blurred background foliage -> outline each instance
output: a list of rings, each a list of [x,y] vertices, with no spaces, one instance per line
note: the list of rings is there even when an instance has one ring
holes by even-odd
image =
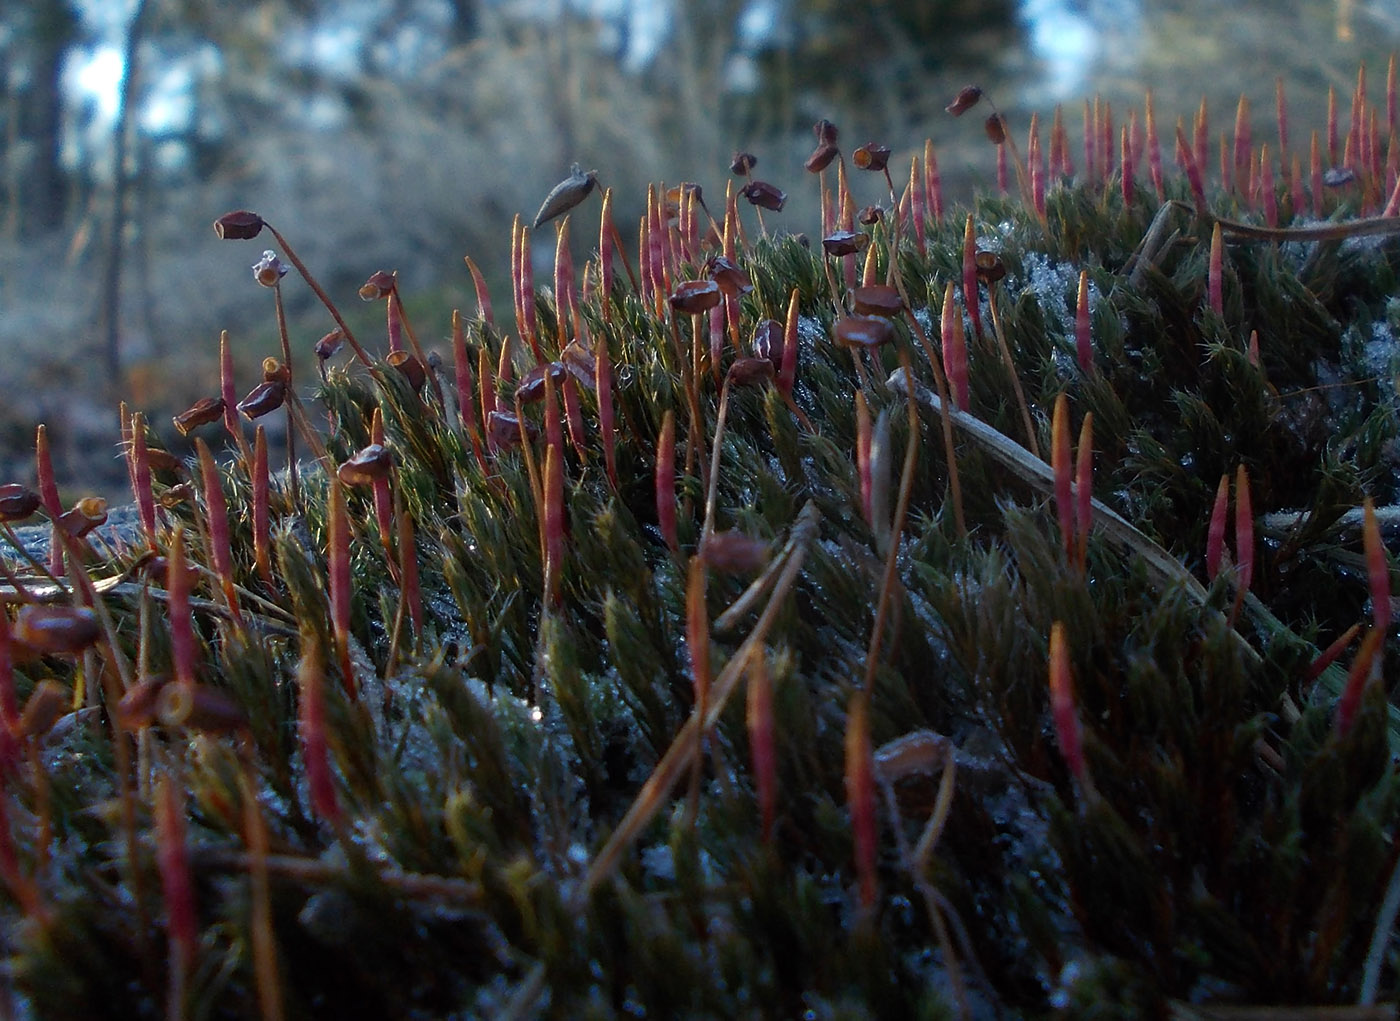
[[[483,266],[496,294],[506,293],[510,220],[528,213],[577,160],[617,192],[619,223],[636,222],[649,181],[693,180],[721,196],[732,151],[743,147],[760,157],[756,174],[793,193],[782,227],[814,230],[813,189],[799,187],[814,120],[832,118],[852,145],[871,138],[893,146],[897,163],[932,137],[954,196],[988,183],[993,157],[980,132],[942,112],[957,87],[974,80],[988,89],[1021,132],[1031,112],[1063,103],[1074,127],[1083,97],[1100,91],[1122,111],[1153,87],[1164,131],[1205,96],[1223,128],[1241,91],[1252,96],[1261,126],[1272,123],[1274,79],[1283,78],[1299,126],[1320,125],[1328,85],[1348,97],[1358,60],[1369,61],[1382,88],[1386,57],[1400,44],[1400,14],[1389,0],[889,0],[861,5],[832,0],[274,0],[236,5],[185,0],[1,0],[0,49],[6,96],[0,111],[0,386],[0,477],[30,481],[34,424],[47,421],[60,471],[74,491],[120,492],[122,478],[109,443],[122,397],[157,421],[216,390],[216,337],[228,328],[247,374],[275,347],[269,304],[246,271],[257,251],[215,244],[208,223],[226,209],[253,208],[275,221],[340,302],[376,269],[396,270],[429,344],[444,335],[451,307],[473,308],[463,254]],[[329,327],[308,291],[288,289],[296,342],[309,345]],[[574,238],[575,259],[586,257],[590,239]],[[358,306],[367,329],[380,306]]]

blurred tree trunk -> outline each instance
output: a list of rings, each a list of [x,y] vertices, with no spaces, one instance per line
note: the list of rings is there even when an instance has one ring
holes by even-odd
[[[480,21],[479,0],[449,0],[449,5],[453,11],[453,34],[462,41],[470,41],[476,38],[480,31]]]
[[[66,177],[61,164],[63,106],[61,84],[64,57],[75,40],[79,25],[75,12],[65,0],[36,0],[17,18],[5,3],[6,22],[18,21],[18,29],[6,55],[10,64],[7,92],[13,93],[7,111],[7,194],[13,212],[6,226],[12,234],[24,237],[43,233],[62,224],[65,211]]]
[[[138,0],[128,30],[124,51],[124,68],[117,119],[114,128],[113,185],[108,257],[104,277],[102,314],[104,326],[106,360],[111,379],[119,382],[121,377],[121,287],[124,237],[127,220],[126,200],[129,189],[130,177],[127,166],[128,145],[132,126],[134,85],[137,75],[137,59],[145,28],[147,0]]]

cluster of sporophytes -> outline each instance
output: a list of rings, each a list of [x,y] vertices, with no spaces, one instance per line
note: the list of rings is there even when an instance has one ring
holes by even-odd
[[[1176,130],[1178,173],[1164,174],[1152,105],[1114,132],[1106,104],[1086,105],[1084,165],[1076,172],[1058,113],[1045,156],[1034,121],[1023,160],[1000,113],[986,121],[1008,193],[945,212],[932,146],[912,158],[908,186],[897,189],[883,144],[846,150],[825,121],[807,168],[822,196],[821,238],[776,231],[785,196],[740,152],[717,219],[694,184],[651,190],[635,245],[615,228],[612,195],[578,169],[513,236],[512,316],[496,316],[476,268],[477,315],[454,315],[445,355],[424,350],[391,273],[375,273],[360,293],[387,306],[387,357],[358,342],[284,238],[254,212],[220,217],[221,238],[273,238],[254,275],[272,291],[285,348],[240,401],[225,340],[223,390],[176,419],[198,456],[180,461],[138,410],[120,416],[136,520],[119,538],[100,539],[101,500],[62,506],[39,428],[37,486],[0,489],[6,549],[0,634],[0,867],[9,1004],[35,1016],[902,1016],[1187,1011],[1189,1003],[1372,1003],[1395,990],[1400,729],[1381,666],[1396,655],[1390,613],[1396,490],[1396,114],[1393,65],[1383,111],[1359,83],[1343,148],[1334,117],[1304,164],[1292,157],[1280,89],[1278,148],[1254,147],[1243,114],[1215,177],[1205,108]],[[318,343],[314,396],[280,312],[287,262],[322,298],[339,325]],[[576,267],[570,240],[602,191],[598,249]],[[533,231],[554,220],[554,279],[536,286]],[[11,528],[36,510],[53,521],[47,545]],[[959,114],[985,98],[969,88],[949,108]]]

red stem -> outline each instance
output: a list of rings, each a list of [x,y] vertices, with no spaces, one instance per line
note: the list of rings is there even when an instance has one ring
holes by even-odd
[[[356,339],[335,305],[283,237],[271,224],[264,221],[264,224],[302,277],[326,308],[361,362],[368,367],[373,363]]]
[[[1052,625],[1049,647],[1049,685],[1053,723],[1061,753],[1072,775],[1082,783],[1086,782],[1088,774],[1082,746],[1081,730],[1075,707],[1071,669],[1063,622],[1055,621]]]
[[[1229,486],[1229,474],[1222,474],[1214,500],[1208,527],[1205,560],[1205,567],[1208,580],[1214,581],[1219,572],[1224,550],[1228,508]]]
[[[664,541],[674,554],[679,551],[676,510],[675,475],[675,429],[674,410],[667,409],[658,443],[655,471],[655,486],[658,526]]]
[[[241,624],[241,619],[234,581],[231,545],[226,503],[214,457],[202,439],[196,439],[196,447],[203,484],[213,565],[229,608],[235,620]]]
[[[1061,391],[1055,402],[1052,418],[1052,465],[1057,519],[1064,549],[1067,557],[1073,558],[1075,544],[1075,505],[1072,494],[1073,470],[1071,459],[1071,441],[1069,429],[1067,396]]]
[[[873,754],[868,707],[869,693],[861,689],[854,694],[848,716],[845,740],[845,783],[847,803],[850,812],[854,855],[859,887],[859,903],[863,912],[871,912],[878,896],[877,873],[878,831]]]

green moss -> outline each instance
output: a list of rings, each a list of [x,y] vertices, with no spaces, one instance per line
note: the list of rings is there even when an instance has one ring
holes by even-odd
[[[885,381],[904,362],[925,394],[939,389],[916,330],[902,322],[892,348],[860,355],[876,445],[863,483],[853,357],[831,340],[836,311],[819,248],[780,236],[739,252],[754,289],[739,300],[739,347],[798,292],[798,370],[790,404],[772,382],[732,389],[719,457],[712,461],[722,373],[738,356],[725,331],[720,364],[691,374],[692,323],[619,277],[608,303],[579,301],[576,320],[611,356],[617,485],[604,470],[600,395],[569,376],[584,435],[560,444],[562,536],[546,523],[548,412],[525,406],[540,435],[529,448],[482,449],[479,404],[458,411],[450,364],[420,391],[389,365],[332,367],[314,397],[336,465],[366,445],[378,409],[394,459],[389,499],[412,520],[423,624],[414,632],[400,534],[382,540],[371,488],[347,486],[353,579],[346,679],[332,615],[327,466],[304,461],[298,502],[275,485],[271,583],[254,566],[249,465],[226,466],[239,616],[224,607],[201,493],[172,506],[201,571],[194,614],[199,683],[238,708],[233,730],[159,717],[137,735],[116,729],[99,683],[174,672],[166,595],[136,574],[142,551],[132,544],[86,565],[99,586],[114,627],[87,656],[22,660],[13,672],[21,700],[40,677],[85,678],[88,704],[11,765],[4,802],[16,863],[2,890],[13,992],[36,1016],[161,1015],[174,994],[192,1016],[245,1017],[276,996],[288,1015],[466,1016],[515,1010],[553,1015],[949,1017],[961,1010],[1113,1017],[1163,1012],[1174,998],[1305,1004],[1355,1001],[1395,852],[1400,728],[1384,684],[1369,684],[1345,735],[1334,713],[1352,655],[1309,681],[1316,650],[1371,613],[1357,503],[1395,500],[1397,425],[1394,381],[1378,371],[1373,341],[1395,327],[1396,239],[1262,242],[1228,234],[1220,310],[1209,309],[1210,221],[1174,206],[1149,261],[1138,248],[1160,209],[1145,186],[1127,208],[1115,187],[1092,182],[1052,188],[1044,219],[1002,196],[929,224],[926,247],[882,224],[871,231],[877,271],[896,273],[936,354],[945,281],[960,283],[965,214],[1008,271],[980,294],[987,333],[968,332],[972,417],[1021,444],[1027,432],[986,304],[993,296],[1037,442],[1049,460],[1052,404],[1065,394],[1073,428],[1093,412],[1095,521],[1082,554],[1066,547],[1043,475]],[[869,678],[871,740],[883,768],[913,747],[955,748],[953,785],[941,791],[942,750],[877,785],[875,903],[859,903],[848,707]],[[1203,579],[1215,487],[1247,468],[1256,537],[1250,598],[1236,599],[1237,571]],[[156,777],[182,792],[198,944],[186,968],[169,970],[170,839],[155,824]],[[1067,757],[1048,682],[1049,634],[1063,625],[1085,766]],[[310,797],[306,713],[319,684],[340,819]],[[661,534],[655,467],[665,413],[675,415],[677,550]],[[517,378],[531,367],[505,323],[467,326],[469,369],[513,343]],[[701,537],[733,529],[767,544],[765,563],[725,568]],[[1092,368],[1077,364],[1074,313],[1079,270],[1092,282]],[[755,753],[768,751],[777,785],[773,828],[765,837]],[[693,642],[709,649],[708,725],[698,734]],[[555,296],[541,288],[536,305],[547,356],[558,356]],[[758,656],[772,686],[770,726],[746,696]],[[947,824],[921,861],[913,851],[936,810]],[[1381,990],[1396,988],[1394,950],[1381,959]],[[1217,192],[1211,215],[1250,217]],[[686,607],[700,600],[711,626],[698,633]],[[495,382],[502,409],[513,411],[515,383]]]

